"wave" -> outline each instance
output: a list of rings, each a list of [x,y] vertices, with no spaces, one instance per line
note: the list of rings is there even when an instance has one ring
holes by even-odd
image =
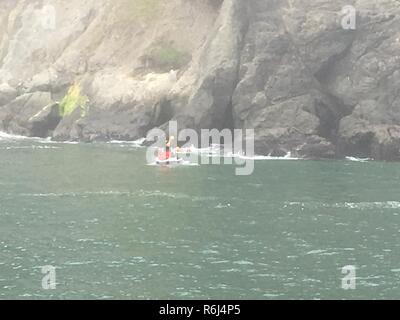
[[[142,138],[132,141],[114,140],[112,140],[106,143],[110,144],[130,145],[139,146],[137,147],[142,147],[144,142],[145,142],[146,138]]]
[[[302,158],[294,157],[292,156],[291,152],[288,152],[285,156],[281,156],[261,155],[255,155],[249,156],[244,154],[228,152],[224,154],[224,157],[238,158],[244,160],[253,160],[257,161],[268,160],[302,160]]]
[[[35,137],[30,137],[12,134],[0,131],[0,141],[11,141],[9,142],[18,141],[32,141],[47,144],[78,144],[81,142],[75,141],[55,141],[50,137],[45,138]],[[126,141],[112,140],[105,143],[112,144],[122,144],[138,146],[142,146],[145,140],[145,138],[141,138],[133,141]]]
[[[400,202],[398,201],[386,201],[382,202],[363,202],[355,203],[351,202],[339,203],[333,205],[333,207],[338,208],[346,208],[367,209],[396,209],[400,208]]]
[[[197,148],[193,146],[181,148],[181,151],[178,152],[178,154],[197,154],[203,156],[215,157],[228,158],[238,158],[244,160],[253,160],[257,161],[266,160],[301,160],[303,158],[293,157],[290,151],[285,156],[277,157],[279,156],[263,155],[254,155],[250,156],[240,153],[235,153],[230,151],[226,151],[223,145],[213,144],[211,146],[202,148]]]
[[[10,134],[0,131],[0,141],[12,141],[29,140],[36,140],[34,141],[42,140],[41,138],[33,137],[29,137],[18,135]]]
[[[64,141],[66,142],[55,141],[51,140],[51,137],[46,138],[34,137],[30,137],[12,134],[7,133],[0,131],[0,141],[7,142],[18,142],[29,141],[37,143],[46,144],[77,144],[80,142]],[[11,147],[10,149],[16,148],[20,148],[18,147]],[[27,146],[23,148],[30,148]],[[35,145],[31,147],[35,148]],[[41,148],[36,146],[36,148]]]
[[[30,145],[32,146],[14,146],[0,147],[0,150],[11,150],[28,149],[33,149],[31,150],[40,149],[60,149],[60,147],[52,146],[43,145],[45,146]]]
[[[356,157],[348,156],[347,155],[346,160],[350,161],[359,162],[367,162],[372,160],[369,158],[358,158]]]
[[[39,143],[48,144],[68,144],[75,145],[80,143],[81,142],[73,141],[55,141],[50,139],[52,138],[47,138],[43,139],[40,139],[42,140],[38,141]]]
[[[261,155],[248,156],[239,154],[233,156],[246,160],[254,160],[258,161],[267,160],[302,160],[302,158],[294,157],[293,158],[290,152],[289,152],[284,156],[280,156],[282,157],[277,156],[273,156],[269,155],[265,156]]]
[[[194,197],[190,195],[182,193],[171,193],[165,192],[158,190],[148,191],[150,190],[127,191],[113,190],[101,190],[97,191],[91,191],[73,192],[51,193],[22,193],[17,195],[27,197],[36,197],[40,198],[55,197],[76,197],[99,196],[117,196],[136,197],[140,198],[157,197],[161,197],[179,199],[192,199],[192,201],[205,201],[216,200],[216,198],[210,197]],[[13,196],[16,194],[12,194]]]
[[[192,145],[188,147],[183,147],[179,149],[181,150],[176,153],[180,154],[190,154],[207,155],[212,156],[217,155],[215,156],[220,156],[222,152],[221,149],[221,145],[216,144],[212,144],[212,145],[208,147],[198,148],[193,145]]]
[[[307,209],[330,208],[358,209],[362,210],[367,209],[396,209],[400,208],[400,201],[378,201],[376,202],[347,202],[333,203],[311,202],[287,202],[284,206],[300,206]]]

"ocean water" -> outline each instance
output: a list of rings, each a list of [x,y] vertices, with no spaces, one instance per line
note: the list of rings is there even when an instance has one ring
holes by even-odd
[[[144,149],[130,143],[88,144],[65,144],[0,135],[0,299],[332,299],[400,299],[400,164],[350,159],[343,161],[313,161],[258,158],[251,176],[235,176],[234,165],[210,165],[166,167],[150,166],[146,164]],[[347,291],[342,288],[342,268],[348,265],[356,266],[356,289]],[[42,286],[42,266],[53,265],[56,271],[56,290],[45,290]]]

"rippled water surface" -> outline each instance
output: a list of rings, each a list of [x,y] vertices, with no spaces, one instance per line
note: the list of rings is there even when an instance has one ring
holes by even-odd
[[[84,299],[101,298],[144,299],[153,298],[288,299],[365,298],[400,298],[400,184],[400,163],[336,161],[302,161],[266,160],[256,161],[254,175],[241,177],[234,176],[234,167],[230,165],[207,165],[166,168],[145,165],[145,150],[130,144],[61,144],[32,140],[0,138],[0,299],[23,298]],[[342,266],[356,265],[357,285],[355,290],[341,290]],[[41,268],[45,265],[56,266],[57,286],[56,290],[43,290]]]

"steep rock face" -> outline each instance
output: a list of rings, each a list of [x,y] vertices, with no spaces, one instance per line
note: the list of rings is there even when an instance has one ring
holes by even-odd
[[[400,160],[400,3],[395,0],[339,0],[334,2],[326,0],[170,0],[144,0],[98,1],[11,0],[0,3],[0,130],[29,135],[49,135],[58,140],[82,140],[89,141],[119,139],[133,140],[142,137],[153,127],[162,126],[171,119],[177,119],[180,127],[203,128],[255,129],[257,153],[280,155],[288,153],[308,157],[340,157],[346,155]],[[55,103],[64,99],[71,85],[79,85],[88,102],[84,112],[78,107],[73,112],[57,117]],[[357,13],[356,30],[345,30],[342,26],[342,7],[353,5]]]
[[[314,76],[323,63],[322,59],[328,60],[329,56],[319,54],[320,60],[315,59],[310,55],[302,51],[307,47],[303,47],[309,39],[297,39],[297,25],[303,26],[302,20],[306,20],[304,7],[296,2],[296,8],[291,2],[279,1],[257,1],[248,3],[249,19],[250,23],[241,55],[240,80],[234,94],[233,105],[233,117],[235,121],[235,126],[242,128],[254,128],[256,135],[256,149],[263,153],[282,154],[289,152],[304,153],[303,147],[307,147],[308,153],[314,153],[313,149],[320,149],[321,156],[334,156],[333,145],[326,139],[329,134],[330,129],[322,126],[322,114],[328,114],[330,109],[335,110],[331,100],[323,91],[320,84]],[[306,37],[309,30],[305,30],[302,37]],[[328,52],[334,56],[336,52]],[[314,49],[319,49],[315,44]]]
[[[399,31],[400,21],[400,4],[395,1],[384,1],[380,3],[369,3],[359,1],[360,8],[359,29],[347,55],[337,62],[330,75],[326,80],[326,84],[334,95],[340,98],[352,111],[351,113],[340,121],[338,147],[341,153],[352,154],[379,159],[400,160],[399,145],[400,119],[399,115],[400,107],[400,35]]]
[[[355,154],[377,158],[395,158],[399,156],[399,146],[396,134],[382,133],[384,123],[390,121],[392,133],[398,130],[392,126],[399,121],[393,113],[399,106],[395,98],[398,94],[399,44],[399,4],[395,0],[377,3],[370,1],[356,1],[352,3],[358,12],[356,30],[343,30],[341,22],[341,8],[348,5],[348,1],[320,1],[261,1],[249,2],[251,21],[241,59],[241,78],[234,97],[234,109],[236,125],[256,129],[256,145],[264,152],[280,153],[290,151],[305,155],[317,154],[325,157]],[[369,106],[363,115],[361,111],[367,100]],[[364,120],[368,113],[370,121]]]
[[[21,95],[0,109],[0,130],[14,133],[19,135],[41,137],[49,137],[57,125],[60,119],[58,112],[58,105],[52,101],[50,93],[46,92],[36,92]]]
[[[240,59],[240,53],[248,21],[246,2],[239,0],[226,0],[222,5],[219,16],[210,35],[195,58],[189,70],[184,73],[171,92],[171,100],[174,110],[175,118],[182,127],[188,127],[198,129],[206,129],[232,127],[231,112],[231,101],[237,82]]]
[[[205,42],[217,16],[220,1],[201,0],[197,1],[177,0],[168,2],[159,0],[91,0],[83,2],[75,0],[67,1],[41,0],[32,1],[18,0],[0,3],[0,99],[0,108],[3,112],[14,113],[10,108],[4,109],[5,105],[21,95],[38,92],[48,92],[54,101],[60,102],[66,95],[70,86],[79,85],[83,94],[89,98],[89,111],[83,114],[77,110],[67,115],[62,119],[52,135],[55,140],[81,140],[136,139],[144,136],[149,129],[160,124],[157,117],[165,113],[160,110],[167,95],[177,81],[179,71],[187,68],[192,56]],[[5,130],[15,133],[22,133],[21,129],[13,132],[13,127],[9,126]],[[26,134],[31,135],[30,129],[25,127]]]

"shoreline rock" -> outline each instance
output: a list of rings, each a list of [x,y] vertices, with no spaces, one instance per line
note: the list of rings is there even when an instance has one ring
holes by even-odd
[[[71,0],[67,9],[64,3],[40,0],[35,4],[20,0],[0,4],[0,45],[0,129],[9,133],[30,136],[49,136],[55,140],[92,141],[125,140],[131,141],[145,136],[147,131],[155,127],[164,127],[169,120],[177,120],[180,128],[207,129],[255,129],[255,148],[260,154],[282,155],[289,153],[300,157],[329,159],[350,156],[400,161],[400,39],[397,32],[400,28],[400,4],[394,0],[378,3],[372,0],[356,1],[357,30],[344,30],[341,26],[341,9],[349,1],[339,0],[334,3],[324,0],[287,2],[275,0],[178,1],[160,2],[151,10],[134,1],[122,1],[115,4],[108,0],[86,1]],[[74,106],[72,114],[60,115],[58,101],[63,101],[71,86],[78,86],[88,101],[87,107]],[[49,25],[39,14],[46,4],[52,6],[56,19],[54,25]]]

